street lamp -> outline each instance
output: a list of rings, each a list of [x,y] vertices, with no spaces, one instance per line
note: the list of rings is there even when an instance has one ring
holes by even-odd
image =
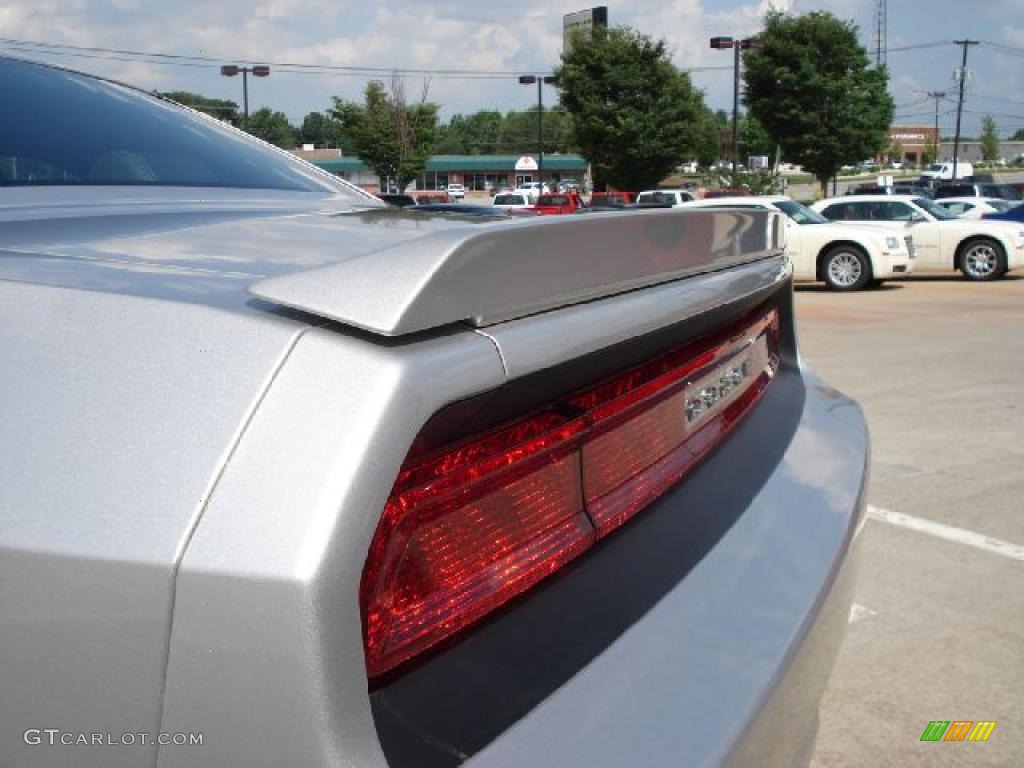
[[[738,152],[738,112],[739,88],[740,50],[744,50],[759,47],[761,42],[753,38],[747,38],[739,40],[726,36],[719,36],[710,38],[710,48],[715,49],[734,49],[734,87],[732,133],[732,171],[735,179]]]
[[[222,76],[231,77],[237,76],[240,72],[243,76],[243,91],[244,113],[245,122],[247,125],[249,116],[248,105],[247,77],[250,73],[255,77],[266,77],[270,75],[270,67],[267,65],[254,65],[250,67],[240,67],[236,65],[222,65],[220,71]]]
[[[539,190],[543,191],[543,111],[542,88],[544,84],[554,84],[558,80],[553,76],[545,76],[523,75],[518,78],[520,84],[529,85],[536,83],[537,87],[538,107],[538,176],[540,183]]]

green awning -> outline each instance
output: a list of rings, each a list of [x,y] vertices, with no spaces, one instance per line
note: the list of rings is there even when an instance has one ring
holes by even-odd
[[[427,172],[488,172],[509,173],[514,172],[516,162],[521,155],[438,155],[429,157],[427,164]],[[338,158],[318,159],[309,161],[319,167],[333,173],[344,172],[348,173],[367,172],[372,170],[359,158],[352,155]],[[580,156],[573,154],[545,154],[544,159],[544,171],[569,171],[583,173],[587,170],[588,162]]]

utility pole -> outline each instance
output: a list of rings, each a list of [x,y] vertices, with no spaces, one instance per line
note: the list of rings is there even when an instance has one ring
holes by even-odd
[[[934,119],[935,141],[935,156],[930,161],[934,163],[939,162],[939,158],[941,139],[939,132],[938,120],[939,112],[939,102],[946,97],[947,93],[944,91],[928,91],[925,95],[935,100],[935,115]]]
[[[980,44],[977,40],[964,39],[962,40],[954,40],[954,44],[962,46],[963,51],[962,58],[962,64],[958,74],[959,86],[959,92],[954,143],[953,164],[953,170],[952,177],[955,181],[958,177],[957,171],[959,148],[962,110],[964,98],[964,93],[967,76],[967,64],[968,50],[970,46]]]
[[[875,63],[876,67],[880,67],[886,64],[887,52],[887,4],[886,0],[876,0],[875,15]]]

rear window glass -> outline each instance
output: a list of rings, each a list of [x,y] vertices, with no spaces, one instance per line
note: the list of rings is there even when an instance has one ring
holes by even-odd
[[[206,116],[199,116],[140,91],[76,73],[0,57],[0,104],[6,105],[0,118],[0,186],[70,185],[79,186],[120,185],[226,187],[272,189],[350,194],[355,199],[365,199],[349,186]]]
[[[510,194],[501,194],[494,197],[493,204],[498,205],[522,205],[527,203],[524,197],[520,195]]]

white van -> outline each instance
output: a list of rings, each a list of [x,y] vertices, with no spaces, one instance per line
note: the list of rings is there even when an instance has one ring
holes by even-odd
[[[921,174],[922,178],[949,180],[953,180],[953,163],[949,162],[931,164],[928,169]],[[973,165],[969,162],[965,162],[961,161],[957,163],[956,178],[965,178],[974,176]]]

